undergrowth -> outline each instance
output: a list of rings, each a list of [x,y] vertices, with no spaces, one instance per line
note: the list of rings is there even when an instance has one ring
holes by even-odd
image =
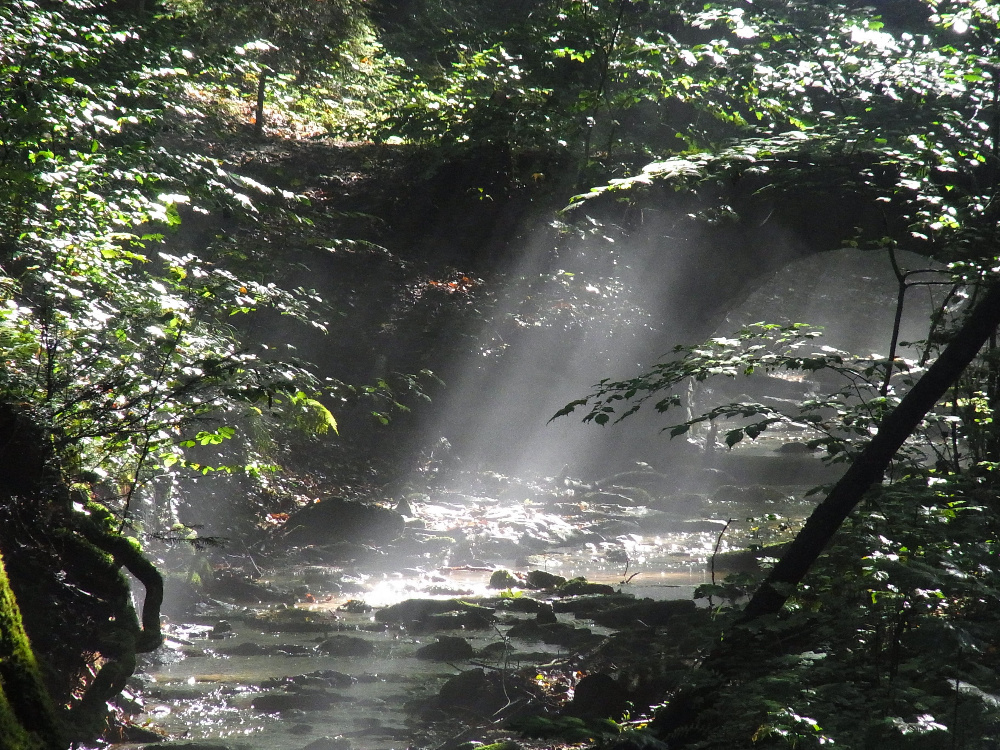
[[[725,676],[698,669],[693,680],[718,683],[717,708],[703,713],[687,747],[702,749],[757,747],[817,747],[991,750],[1000,747],[1000,578],[997,555],[1000,521],[995,481],[981,477],[931,474],[876,488],[820,560],[781,615],[725,629],[732,643]],[[718,612],[724,624],[738,613],[732,608]],[[737,645],[750,634],[755,647],[750,651]]]

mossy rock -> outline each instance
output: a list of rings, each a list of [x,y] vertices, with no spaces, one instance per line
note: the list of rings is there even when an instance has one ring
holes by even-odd
[[[611,595],[616,593],[615,588],[609,585],[591,582],[582,577],[577,577],[557,586],[555,594],[559,596],[600,595]]]
[[[597,612],[601,612],[635,603],[635,595],[618,592],[609,594],[591,594],[562,599],[553,602],[552,606],[557,613],[569,612],[578,618],[588,618]]]
[[[546,589],[555,588],[565,584],[567,579],[563,577],[539,570],[533,570],[528,573],[525,584],[525,588],[536,589]]]
[[[410,599],[380,610],[375,615],[375,621],[383,623],[394,623],[423,622],[435,615],[439,615],[451,612],[472,613],[487,621],[491,620],[493,612],[490,608],[481,606],[457,599],[444,600],[424,599]]]
[[[521,581],[511,573],[504,569],[493,571],[489,581],[488,586],[493,589],[510,589],[521,585]]]

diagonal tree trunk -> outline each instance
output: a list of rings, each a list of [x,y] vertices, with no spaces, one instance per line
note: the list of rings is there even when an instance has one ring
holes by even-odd
[[[883,421],[877,434],[811,515],[802,529],[743,611],[738,623],[744,624],[766,615],[779,612],[788,598],[869,488],[881,481],[893,457],[930,409],[943,397],[1000,325],[1000,282],[994,281],[986,290],[948,346],[890,414]],[[702,715],[715,707],[717,689],[726,682],[726,671],[734,650],[752,654],[754,634],[751,629],[740,628],[718,644],[702,664],[702,668],[715,675],[695,687],[682,688],[657,715],[653,725],[655,733],[671,738],[671,748],[681,748],[699,736]]]
[[[964,324],[938,358],[881,424],[876,435],[816,509],[744,610],[741,621],[746,622],[780,610],[790,594],[870,487],[881,480],[893,457],[930,409],[941,399],[1000,325],[1000,282],[994,282],[968,316]]]

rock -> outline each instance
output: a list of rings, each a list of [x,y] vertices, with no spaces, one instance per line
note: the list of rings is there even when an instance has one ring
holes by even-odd
[[[566,710],[569,714],[583,718],[609,718],[619,722],[630,704],[630,697],[627,691],[611,676],[601,673],[594,673],[584,677],[576,686],[573,698]]]
[[[449,612],[431,615],[419,623],[422,629],[429,631],[466,629],[471,630],[479,630],[491,628],[495,618],[490,610],[485,610],[481,612],[474,610],[466,610],[458,612]]]
[[[593,614],[591,619],[596,623],[603,626],[615,628],[632,627],[659,627],[667,624],[672,617],[679,614],[686,614],[695,610],[696,606],[693,600],[679,600],[659,601],[644,599],[636,603]]]
[[[417,658],[439,661],[455,661],[468,659],[474,657],[474,650],[470,643],[462,637],[439,637],[437,642],[421,647],[415,654]]]
[[[281,655],[297,657],[302,656],[310,656],[315,654],[315,649],[311,647],[300,644],[282,644],[274,647],[274,652]]]
[[[310,692],[303,693],[273,693],[261,695],[254,698],[251,703],[252,708],[263,713],[279,713],[292,710],[309,711],[326,710],[330,708],[333,702],[332,698],[322,693]]]
[[[618,593],[602,595],[586,595],[554,601],[552,605],[555,612],[569,612],[578,618],[589,618],[598,612],[602,612],[635,603],[635,598],[632,594]]]
[[[313,727],[308,724],[293,724],[288,730],[289,733],[295,735],[304,735],[309,734],[313,731]]]
[[[231,623],[226,620],[219,620],[209,633],[209,639],[220,639],[226,637],[231,637],[233,633],[233,629]]]
[[[423,599],[410,599],[385,608],[376,612],[375,617],[376,621],[386,623],[425,623],[433,616],[453,612],[466,613],[488,623],[492,622],[493,613],[491,609],[456,599],[445,600]]]
[[[539,610],[536,615],[535,621],[540,625],[551,624],[558,622],[553,606],[545,604]]]
[[[366,544],[377,544],[389,542],[398,537],[404,529],[404,519],[398,512],[375,505],[337,498],[327,498],[320,502],[306,506],[292,515],[285,525],[284,542],[292,546],[323,545],[338,542],[346,542]]]
[[[328,736],[324,736],[315,740],[304,747],[302,750],[351,750],[351,743],[347,738],[340,736],[332,738]]]
[[[375,646],[368,640],[358,637],[342,635],[335,635],[319,643],[319,650],[329,655],[354,657],[359,656],[372,656],[375,652]]]
[[[333,670],[316,670],[312,672],[292,677],[291,682],[298,684],[301,680],[304,684],[310,680],[323,680],[329,687],[340,688],[346,688],[351,686],[356,682],[354,678],[347,674]]]
[[[121,741],[129,743],[152,742],[161,742],[165,739],[164,736],[150,729],[130,723],[125,723],[120,726],[121,737]]]
[[[609,595],[617,593],[611,585],[590,582],[581,577],[568,580],[564,583],[558,586],[555,592],[557,596],[573,596],[593,594],[602,595]]]
[[[199,742],[188,742],[186,743],[177,743],[146,745],[141,750],[232,750],[229,746],[215,743]]]
[[[567,582],[564,577],[539,570],[534,570],[527,573],[526,587],[532,589],[541,589],[554,588]]]
[[[704,495],[695,493],[678,493],[668,496],[654,499],[647,507],[651,510],[655,510],[667,513],[676,513],[683,517],[689,517],[694,514],[700,514],[708,505],[708,497]]]
[[[325,612],[289,607],[289,608],[269,610],[246,616],[244,621],[249,625],[271,632],[300,633],[324,633],[335,630],[339,627],[338,619],[335,615]]]
[[[508,612],[533,613],[537,613],[544,607],[549,605],[532,598],[525,596],[516,596],[512,598],[502,598],[496,601],[496,606]]]
[[[493,572],[489,581],[488,586],[493,589],[508,589],[520,585],[520,581],[512,574],[508,570],[501,569]]]
[[[463,672],[449,679],[442,687],[438,695],[438,703],[440,708],[462,708],[490,716],[509,702],[495,676],[492,680],[481,668]]]
[[[569,623],[559,623],[541,624],[535,621],[525,621],[512,626],[507,632],[507,637],[530,641],[541,642],[551,645],[556,645],[572,649],[578,649],[590,644],[596,640],[600,640],[601,636],[594,636],[588,628],[577,628]]]

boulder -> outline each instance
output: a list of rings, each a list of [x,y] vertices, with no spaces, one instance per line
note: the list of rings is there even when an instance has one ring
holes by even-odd
[[[491,609],[479,606],[457,599],[444,600],[426,599],[410,599],[385,608],[375,613],[375,620],[382,623],[418,623],[425,624],[431,622],[434,616],[455,612],[465,615],[469,618],[469,622],[479,620],[487,624],[492,622],[493,614]],[[467,623],[463,622],[458,625],[468,627]]]
[[[421,647],[415,654],[417,658],[439,661],[453,661],[464,660],[474,657],[474,648],[465,638],[444,636],[439,638],[437,642]]]
[[[533,570],[528,573],[525,586],[531,589],[544,589],[557,587],[566,583],[566,578],[539,570]]]
[[[521,581],[508,571],[503,569],[493,571],[488,584],[491,589],[507,589],[520,586]]]
[[[581,577],[569,580],[558,586],[555,593],[559,596],[602,595],[611,595],[616,593],[615,589],[610,585],[591,582]]]
[[[619,722],[625,712],[629,707],[631,698],[628,692],[612,677],[603,673],[595,673],[584,676],[574,689],[574,696],[565,712],[583,718],[609,718]]]

